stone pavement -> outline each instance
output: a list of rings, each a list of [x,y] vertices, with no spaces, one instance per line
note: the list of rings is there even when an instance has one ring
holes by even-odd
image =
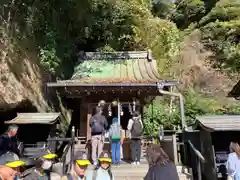
[[[147,172],[148,168],[148,165],[146,164],[141,164],[137,166],[134,166],[130,164],[123,164],[119,166],[112,166],[112,170],[115,176],[115,179],[118,180],[142,180]],[[179,172],[179,174],[180,180],[191,180],[191,179],[188,175],[181,172],[183,167],[179,166],[177,168]],[[92,173],[93,166],[91,165],[88,170],[87,173],[87,174]]]
[[[143,152],[141,159],[141,164],[137,166],[134,166],[130,164],[123,161],[122,160],[122,164],[119,166],[112,166],[112,170],[115,176],[115,180],[142,180],[146,174],[148,169],[148,165],[145,156],[144,158],[145,154]],[[191,180],[191,177],[187,169],[182,167],[183,166],[177,166],[178,173],[180,178],[180,180]],[[75,145],[75,151],[85,150],[85,146],[81,145]],[[87,173],[92,173],[92,169],[95,168],[91,165],[92,166],[89,166]],[[183,168],[185,173],[182,173],[182,170]]]

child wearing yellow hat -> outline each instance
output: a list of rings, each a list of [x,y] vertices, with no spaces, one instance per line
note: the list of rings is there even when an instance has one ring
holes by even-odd
[[[86,180],[90,179],[86,176],[86,171],[88,167],[89,164],[91,164],[87,157],[87,154],[84,152],[76,152],[76,155],[75,153],[73,160],[74,158],[74,163],[73,168],[70,173],[66,176],[62,177],[62,179],[60,180]]]
[[[102,153],[101,154],[99,158],[99,167],[93,171],[92,178],[92,180],[113,180],[115,179],[113,174],[111,170],[111,166],[112,160],[109,154],[110,153],[104,152]]]

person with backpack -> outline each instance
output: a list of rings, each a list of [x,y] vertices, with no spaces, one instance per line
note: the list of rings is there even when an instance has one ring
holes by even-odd
[[[106,117],[103,114],[102,116],[102,112],[103,112],[101,107],[97,107],[96,110],[97,113],[92,117],[90,121],[91,135],[92,154],[92,160],[94,165],[96,166],[98,161],[97,160],[100,154],[102,153],[104,145],[105,135],[104,137],[106,128],[107,130],[108,125]]]
[[[133,118],[129,120],[128,125],[129,137],[131,140],[131,150],[132,164],[134,165],[138,165],[140,164],[141,150],[141,141],[142,137],[143,125],[139,112],[134,112],[133,114]]]
[[[90,180],[113,180],[115,179],[111,169],[111,165],[112,159],[110,157],[109,153],[105,152],[102,152],[99,158],[99,166],[95,169],[93,170],[92,179]]]
[[[84,152],[79,151],[81,152],[76,152],[76,154],[74,156],[74,163],[73,168],[70,173],[65,176],[63,176],[61,180],[89,180],[92,179],[87,176],[86,175],[86,171],[90,162],[87,157],[87,154]]]
[[[109,136],[111,144],[112,156],[112,163],[118,165],[120,164],[121,156],[121,145],[123,141],[122,130],[121,126],[118,121],[118,118],[114,116],[112,125],[110,127],[109,132]]]

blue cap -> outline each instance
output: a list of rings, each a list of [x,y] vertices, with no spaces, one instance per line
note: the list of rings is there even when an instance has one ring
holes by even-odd
[[[117,122],[115,121],[118,121],[118,119],[119,118],[115,117],[114,116],[113,121]]]

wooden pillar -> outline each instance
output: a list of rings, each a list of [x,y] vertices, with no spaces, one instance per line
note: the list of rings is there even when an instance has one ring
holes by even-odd
[[[87,132],[87,140],[91,139],[91,130],[89,125],[91,117],[92,117],[92,105],[89,103],[88,103],[87,107],[88,111],[87,114],[87,118],[86,122],[87,121],[86,125],[87,127],[86,126]]]
[[[173,149],[174,158],[174,162],[177,166],[178,162],[178,156],[177,145],[177,141],[176,134],[174,134],[172,135]]]
[[[119,100],[118,102],[118,123],[121,124],[121,111],[120,113],[121,109],[121,106]]]

